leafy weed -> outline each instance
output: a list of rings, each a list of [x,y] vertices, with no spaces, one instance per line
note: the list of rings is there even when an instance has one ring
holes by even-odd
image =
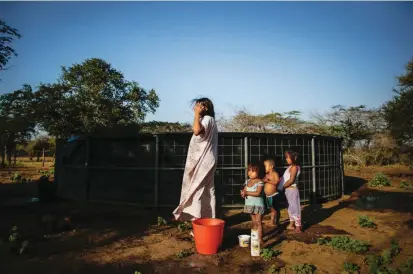
[[[306,264],[299,264],[295,265],[291,268],[294,273],[297,274],[312,274],[316,271],[316,267],[314,265],[305,263]]]
[[[345,236],[336,236],[330,239],[332,240],[327,243],[327,244],[335,249],[346,251],[358,254],[366,253],[369,249],[369,245],[366,243],[362,241],[351,239],[349,237]]]
[[[185,258],[193,254],[193,251],[190,249],[185,249],[183,250],[182,250],[176,253],[176,258],[181,259]]]
[[[389,179],[382,173],[377,173],[374,177],[368,184],[371,187],[380,187],[391,186]]]
[[[360,267],[356,264],[354,264],[349,262],[345,262],[343,266],[344,270],[342,273],[342,274],[346,273],[350,274],[359,273],[360,269]]]
[[[267,248],[265,248],[261,250],[261,257],[262,257],[264,261],[268,261],[272,259],[272,258],[277,256],[281,254],[282,253],[281,251]]]
[[[362,215],[360,216],[358,216],[358,222],[361,227],[366,228],[376,228],[377,226],[368,216]]]
[[[158,217],[157,220],[157,225],[160,226],[165,226],[167,225],[167,221],[162,217]]]

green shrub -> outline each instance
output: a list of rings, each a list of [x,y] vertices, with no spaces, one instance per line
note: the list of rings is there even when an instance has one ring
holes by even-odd
[[[158,217],[157,220],[157,225],[160,226],[165,226],[167,225],[167,221],[162,217]]]
[[[412,274],[413,272],[413,257],[410,257],[407,261],[406,263],[402,264],[401,269],[402,273],[405,274]]]
[[[389,179],[382,173],[377,173],[374,177],[368,184],[369,186],[374,187],[378,187],[391,186]]]
[[[369,249],[369,245],[366,243],[361,241],[350,239],[349,237],[345,236],[336,236],[332,238],[331,239],[327,244],[335,249],[346,251],[359,254],[367,252]]]
[[[272,259],[272,258],[277,256],[281,254],[281,251],[267,248],[265,248],[261,250],[261,257],[266,261],[268,261]]]
[[[179,224],[177,228],[179,230],[177,231],[184,232],[190,230],[192,227],[191,223],[189,222],[183,222]]]
[[[366,228],[376,228],[377,226],[368,216],[362,215],[363,216],[358,216],[358,222],[361,227]]]
[[[316,267],[314,265],[305,263],[306,264],[299,264],[295,265],[291,268],[294,273],[297,274],[312,274],[316,271]]]
[[[344,273],[355,274],[353,273],[358,273],[360,269],[361,268],[357,265],[349,262],[345,262],[343,266],[344,269]]]
[[[332,239],[330,239],[326,237],[321,237],[319,238],[318,238],[316,242],[318,243],[316,244],[323,245],[327,245],[330,241]]]
[[[186,249],[182,250],[178,252],[177,251],[176,258],[181,259],[192,255],[193,253],[194,252],[190,249]]]
[[[272,264],[268,270],[268,274],[276,274],[280,273],[281,267],[277,264]]]
[[[406,189],[409,188],[413,188],[413,184],[411,182],[403,181],[400,183],[400,188]]]

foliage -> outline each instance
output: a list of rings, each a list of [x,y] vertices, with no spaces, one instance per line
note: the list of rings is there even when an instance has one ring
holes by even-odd
[[[3,167],[5,162],[5,152],[4,147],[8,152],[8,162],[11,163],[12,154],[13,154],[18,144],[22,144],[27,142],[35,131],[36,122],[34,118],[33,100],[34,96],[31,87],[28,85],[23,85],[22,89],[14,91],[15,92],[0,95],[0,154],[2,158]]]
[[[391,269],[386,266],[390,264],[393,262],[395,256],[399,254],[401,249],[400,248],[397,242],[393,241],[391,242],[391,246],[389,249],[385,249],[381,254],[382,255],[369,255],[366,259],[365,261],[369,267],[369,272],[374,274],[381,273],[385,274],[386,273],[400,273],[400,271],[396,269],[396,270]]]
[[[398,77],[398,88],[393,91],[397,94],[392,99],[383,105],[384,116],[388,124],[388,127],[393,136],[400,142],[409,144],[413,144],[413,104],[410,102],[413,102],[413,58],[405,65],[405,73]]]
[[[193,227],[192,226],[190,222],[181,222],[183,223],[179,223],[177,227],[178,231],[180,232],[184,232],[189,230]]]
[[[167,225],[167,221],[162,217],[158,217],[157,220],[157,225],[160,226],[165,226]]]
[[[400,184],[400,188],[406,189],[409,188],[413,188],[413,186],[412,182],[404,181],[403,180]]]
[[[50,169],[48,170],[38,170],[38,173],[41,174],[41,175],[46,177],[49,178],[53,175],[54,175],[55,172],[54,169]]]
[[[11,47],[12,42],[16,39],[22,38],[18,30],[7,25],[5,21],[1,19],[0,20],[0,71],[6,70],[7,68],[6,66],[12,56],[17,56],[17,54],[15,50]]]
[[[391,186],[389,179],[382,173],[377,173],[374,177],[368,184],[369,186],[374,187],[380,187]]]
[[[190,249],[186,249],[182,250],[178,252],[177,251],[176,258],[180,259],[185,258],[192,255],[193,253],[194,252]]]
[[[368,216],[362,215],[363,216],[358,216],[358,222],[361,227],[366,228],[376,228],[377,226]]]
[[[152,121],[150,122],[146,122],[141,125],[141,130],[139,130],[143,133],[163,133],[168,132],[166,133],[177,132],[191,132],[192,128],[190,124],[175,122],[177,123],[166,122],[156,121]]]
[[[137,125],[142,122],[148,112],[154,113],[159,105],[159,98],[154,90],[148,91],[140,87],[137,82],[125,80],[123,74],[104,60],[94,58],[85,60],[82,64],[75,64],[70,67],[63,67],[61,75],[57,82],[52,84],[42,84],[36,94],[36,103],[37,117],[40,126],[53,136],[62,137],[67,137],[73,134],[92,133],[101,128],[110,128],[120,125]]]
[[[344,269],[344,273],[352,274],[357,273],[360,271],[360,267],[356,264],[351,263],[349,262],[345,262],[343,266]]]
[[[291,268],[294,273],[297,274],[311,274],[315,272],[316,271],[316,267],[314,265],[305,263],[306,264],[299,264],[295,265]]]
[[[273,264],[269,267],[268,272],[268,274],[276,274],[280,273],[281,267],[277,264]]]
[[[143,274],[141,272],[137,271],[135,271],[134,274]]]
[[[410,257],[407,261],[406,263],[402,264],[402,266],[400,267],[403,274],[409,274],[413,273],[413,257]]]
[[[18,233],[18,229],[17,226],[14,226],[10,229],[9,234],[9,238],[8,236],[9,242],[15,242],[21,238],[21,236],[19,232]]]
[[[366,243],[358,240],[350,239],[349,237],[345,236],[335,236],[330,239],[327,243],[327,245],[332,247],[335,249],[346,251],[359,254],[367,252],[369,249],[369,245]]]
[[[272,258],[277,256],[281,254],[282,253],[281,251],[268,248],[265,248],[261,250],[261,257],[262,257],[264,261],[268,261],[272,259]]]
[[[327,245],[330,241],[332,239],[325,237],[321,237],[316,240],[317,244],[322,245]]]

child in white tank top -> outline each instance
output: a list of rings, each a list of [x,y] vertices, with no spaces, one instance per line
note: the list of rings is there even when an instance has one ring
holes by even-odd
[[[288,203],[288,211],[290,223],[287,229],[299,233],[302,231],[301,218],[301,209],[299,192],[298,187],[298,178],[300,174],[300,168],[297,164],[297,160],[299,155],[296,151],[288,150],[285,153],[285,157],[287,162],[289,166],[284,173],[282,178],[280,184],[285,191],[285,193]]]

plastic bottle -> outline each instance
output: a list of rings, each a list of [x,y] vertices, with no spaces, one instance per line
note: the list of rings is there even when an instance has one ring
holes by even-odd
[[[255,256],[260,256],[260,242],[258,236],[258,231],[253,229],[251,231],[251,256],[257,257]]]

